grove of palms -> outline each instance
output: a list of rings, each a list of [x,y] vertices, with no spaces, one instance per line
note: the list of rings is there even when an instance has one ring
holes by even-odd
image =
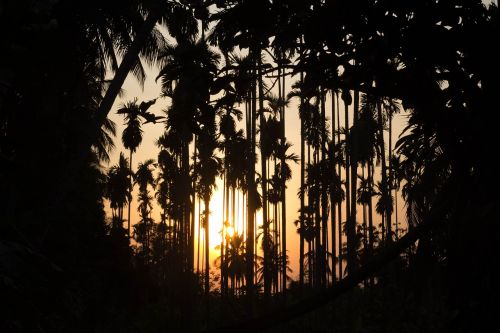
[[[499,233],[495,231],[496,181],[492,150],[495,145],[496,124],[490,114],[496,106],[498,50],[491,46],[498,30],[498,6],[492,1],[370,1],[363,3],[308,0],[298,2],[261,0],[221,1],[181,0],[101,2],[60,0],[32,2],[21,0],[0,5],[2,44],[0,70],[0,176],[2,208],[0,212],[0,289],[7,305],[0,321],[0,331],[201,331],[222,330],[404,331],[476,331],[493,323],[494,253]],[[151,99],[144,89],[153,85],[160,92]]]

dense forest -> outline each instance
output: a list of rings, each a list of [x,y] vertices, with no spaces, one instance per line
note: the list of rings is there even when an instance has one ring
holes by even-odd
[[[495,248],[500,241],[495,225],[495,208],[500,206],[493,151],[498,126],[492,117],[499,88],[499,52],[493,39],[498,37],[498,4],[479,0],[336,1],[331,0],[124,0],[120,1],[74,0],[1,0],[0,9],[0,332],[81,332],[237,331],[432,332],[479,332],[494,324]],[[125,93],[122,87],[128,76],[143,87],[146,80],[154,80],[162,89],[155,99]],[[163,129],[155,143],[158,153],[138,162],[136,154],[150,125]],[[394,116],[405,113],[405,126],[395,135]],[[286,191],[293,178],[301,183],[297,191]],[[222,191],[222,202],[214,206],[215,191]],[[299,140],[292,143],[287,133],[298,132]],[[299,125],[290,124],[291,114],[298,115]],[[297,233],[297,247],[286,234]],[[220,239],[212,239],[210,229],[221,233]],[[159,103],[165,106],[160,113],[151,111]],[[218,255],[215,261],[209,254],[215,246]],[[124,149],[118,153],[114,144],[120,142]],[[214,219],[213,210],[220,210],[221,218]],[[291,262],[298,262],[298,270],[291,271]],[[113,113],[125,126],[112,121]]]

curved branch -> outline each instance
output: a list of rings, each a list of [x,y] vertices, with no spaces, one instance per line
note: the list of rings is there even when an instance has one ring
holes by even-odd
[[[340,281],[333,287],[289,306],[275,310],[265,314],[247,319],[227,326],[209,329],[205,332],[216,332],[218,333],[228,331],[250,331],[268,329],[272,327],[286,322],[308,313],[318,308],[327,304],[341,295],[355,287],[398,256],[406,249],[437,225],[435,221],[429,220],[422,223],[410,231],[398,241],[383,250],[371,260],[356,271]]]

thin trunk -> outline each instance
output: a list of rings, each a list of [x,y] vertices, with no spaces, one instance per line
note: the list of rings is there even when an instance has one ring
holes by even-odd
[[[208,298],[210,285],[209,284],[209,265],[210,267],[209,260],[209,222],[210,208],[209,210],[210,198],[206,196],[205,196],[204,200],[205,212],[205,282],[205,294],[208,300]]]
[[[343,254],[342,243],[342,200],[339,200],[338,205],[338,252],[339,274],[339,280],[343,279],[342,258]],[[337,140],[340,145],[341,140],[340,135],[340,110],[338,94],[336,92],[337,108]],[[338,171],[339,179],[342,180],[342,166],[340,162],[338,166]]]
[[[321,189],[318,189],[321,185],[319,178],[314,181],[318,182],[317,187],[318,190],[315,193],[313,200],[314,204],[315,226],[315,256],[315,272],[314,270],[315,276],[314,283],[315,287],[319,287],[322,285],[323,265],[323,260],[321,246],[322,248],[321,239],[321,218],[320,207]],[[319,150],[314,148],[313,155],[313,162],[316,166],[319,162]]]
[[[393,214],[392,207],[392,200],[393,182],[392,157],[393,152],[392,149],[392,118],[393,116],[392,111],[389,111],[389,143],[388,152],[389,150],[388,163],[388,170],[389,176],[388,185],[388,189],[390,201],[390,214],[389,212],[390,217],[388,221],[392,224],[392,212]],[[397,236],[397,219],[396,221],[396,238]],[[391,224],[391,228],[392,230],[392,226]]]
[[[233,236],[238,235],[238,231],[235,220],[235,206],[236,202],[235,201],[236,193],[236,189],[235,187],[231,189],[231,196],[232,206],[231,204],[232,209],[231,213],[232,215],[231,224],[233,228]],[[225,285],[226,292],[228,289],[228,274],[227,269],[226,267]],[[226,243],[226,254],[228,250],[228,245]],[[227,260],[226,262],[226,266],[227,266]]]
[[[350,172],[351,174],[350,161],[350,142],[349,127],[348,108],[349,102],[344,98],[345,113],[344,111],[345,119],[345,155],[346,185],[345,183],[346,191],[346,211],[345,228],[345,232],[347,240],[347,267],[348,272],[353,267],[354,249],[353,243],[354,241],[353,236],[354,236],[351,232],[351,227],[350,225],[351,221],[350,217],[351,201],[350,182],[351,184]],[[350,95],[350,91],[346,91],[342,93]]]
[[[368,253],[368,230],[367,221],[366,202],[363,201],[362,205],[363,213],[363,238],[364,254]],[[362,168],[362,176],[363,182],[367,183],[366,182],[365,170],[365,166],[363,163]]]
[[[356,270],[358,265],[356,251],[357,253],[356,245],[357,213],[356,209],[357,207],[356,203],[357,183],[357,169],[358,161],[356,147],[358,142],[353,142],[353,136],[350,136],[351,144],[350,154],[351,176],[351,183],[350,181],[351,189],[351,202],[349,223],[347,227],[348,229],[348,248],[350,248],[349,261],[350,261],[348,270],[352,271]],[[358,114],[359,110],[359,91],[355,91],[354,94],[353,119],[353,127],[357,125]],[[354,140],[357,140],[356,136]]]
[[[192,183],[192,188],[191,197],[192,195],[191,211],[192,215],[191,215],[190,238],[190,246],[189,244],[190,254],[189,260],[190,266],[190,272],[194,272],[194,253],[195,245],[194,241],[195,231],[195,222],[196,216],[195,212],[196,200],[196,191],[195,180]],[[194,169],[196,169],[197,149],[197,135],[194,138],[194,157],[193,159]]]
[[[316,268],[316,261],[315,242],[316,236],[316,232],[311,240],[308,240],[309,249],[308,253],[309,265],[309,287],[313,287],[315,284],[317,275],[315,270]],[[315,219],[316,215],[315,216],[316,209],[314,200],[313,195],[308,188],[304,190],[307,193],[308,213],[312,223],[316,226],[319,225]],[[306,141],[307,153],[307,157],[306,166],[310,167],[311,163],[311,147],[310,143]],[[307,177],[309,181],[309,173],[307,173]]]
[[[197,273],[200,274],[200,252],[201,234],[201,221],[200,217],[201,213],[201,200],[199,196],[198,198],[198,232],[197,251]]]
[[[372,200],[373,186],[373,158],[370,158],[370,160],[368,166],[368,182],[370,197],[369,195],[368,208],[368,213],[369,247],[369,254],[368,252],[370,259],[373,255],[374,241],[374,237],[373,214]],[[371,278],[371,285],[373,285],[373,278]]]
[[[267,172],[266,165],[268,156],[264,150],[265,146],[262,141],[262,137],[263,131],[260,132],[261,146],[261,180],[262,194],[263,228],[264,235],[263,239],[264,259],[264,294],[265,298],[269,298],[271,289],[270,262],[269,244],[268,243],[270,235],[269,234],[269,226],[267,200]],[[261,127],[265,122],[264,109],[263,80],[261,68],[262,67],[261,54],[260,48],[257,55],[258,75],[258,85],[259,103],[260,121]]]
[[[128,237],[130,240],[131,234],[131,207],[132,199],[133,183],[133,179],[131,174],[130,178],[129,189],[128,216],[127,223]],[[130,150],[130,154],[129,169],[132,174],[132,168],[132,162],[133,152],[134,151]]]
[[[385,218],[387,233],[386,238],[390,243],[392,240],[391,212],[391,208],[387,205],[390,201],[390,196],[388,184],[387,179],[387,168],[385,150],[384,135],[384,131],[382,113],[382,109],[381,102],[377,102],[377,114],[379,125],[379,144],[381,152],[382,168],[381,182],[382,188],[381,190],[382,194],[382,199],[386,208],[385,214]]]
[[[330,204],[331,212],[330,210],[331,220],[331,240],[332,268],[332,284],[334,284],[336,280],[336,264],[335,260],[336,256],[336,208],[334,197],[334,190],[332,187],[330,190]],[[332,141],[330,153],[331,170],[335,173],[335,142],[336,144],[335,135],[335,95],[332,91],[332,113],[331,117],[332,125]]]
[[[190,266],[187,260],[189,256],[188,241],[188,234],[190,223],[190,209],[191,205],[189,192],[185,192],[183,200],[183,213],[182,220],[180,224],[180,237],[181,247],[180,245],[182,265],[183,270],[189,271]],[[186,142],[183,144],[181,166],[182,172],[185,180],[189,179],[189,144]]]
[[[393,117],[392,113],[389,113],[388,118],[389,126],[388,131],[389,129],[389,135],[388,140],[389,138],[388,147],[388,167],[389,179],[389,183],[392,187],[393,176],[392,164],[392,157],[393,153],[392,146],[392,117]]]
[[[321,195],[321,208],[322,230],[321,261],[320,263],[321,267],[321,286],[326,288],[327,284],[327,267],[328,263],[327,256],[327,249],[328,227],[327,223],[328,219],[328,205],[327,190],[326,185],[322,181],[321,188],[322,186]],[[322,123],[321,132],[321,161],[325,161],[326,157],[327,134],[326,133],[326,109],[325,104],[326,100],[325,95],[323,90],[321,88],[320,92],[321,108],[321,119]],[[323,179],[323,175],[321,178]]]
[[[398,197],[398,191],[396,187],[395,192],[395,197],[394,195],[395,201],[395,237],[397,241],[399,238],[399,231],[398,214],[398,200],[397,195]]]
[[[225,237],[224,232],[225,222],[227,219],[227,209],[228,211],[227,204],[227,174],[224,174],[223,179],[224,184],[223,187],[223,215],[221,239],[220,250],[220,258],[221,262],[220,271],[221,297],[223,297],[225,293],[225,289],[226,271],[224,266],[225,262],[224,251],[224,243]]]
[[[246,281],[248,301],[248,310],[250,315],[253,311],[254,278],[254,250],[255,210],[256,195],[255,182],[255,131],[254,125],[255,123],[256,106],[255,101],[255,91],[253,83],[250,94],[250,109],[248,113],[250,117],[247,121],[247,137],[249,137],[249,148],[250,152],[249,163],[247,173],[248,184],[247,195],[247,234],[246,245],[247,243],[246,260],[247,264],[246,271]]]
[[[300,244],[299,267],[299,285],[302,290],[304,283],[304,223],[305,195],[306,195],[304,186],[305,184],[305,126],[304,121],[305,120],[301,119],[300,128],[300,132],[301,136],[300,141],[300,189],[301,192],[300,199],[300,215],[299,220],[301,232],[300,233]],[[301,96],[301,108],[304,104],[304,98],[305,97]],[[303,74],[301,71],[300,76],[301,84],[303,81]]]
[[[287,255],[286,228],[286,180],[283,176],[281,187],[282,185],[281,210],[281,221],[282,251],[282,291],[284,296],[286,295],[286,291],[287,285],[286,286],[287,265],[286,261]],[[281,129],[281,139],[283,146],[286,141],[285,126],[285,106],[282,106],[280,111]],[[285,75],[282,76],[283,82],[280,91],[280,96],[283,100],[285,97]],[[281,161],[281,172],[282,176],[284,175],[286,162],[285,155],[284,151]],[[285,302],[287,297],[284,297]],[[281,69],[280,72],[281,75]]]

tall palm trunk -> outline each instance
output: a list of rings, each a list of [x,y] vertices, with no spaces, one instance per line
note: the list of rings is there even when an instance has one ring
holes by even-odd
[[[382,106],[380,100],[377,104],[377,114],[379,126],[379,145],[381,153],[382,168],[381,183],[382,187],[381,191],[382,199],[386,208],[385,214],[385,225],[387,234],[386,238],[388,242],[392,241],[391,211],[391,208],[387,205],[390,201],[390,196],[388,184],[387,179],[387,169],[385,149],[384,136],[384,130],[382,112]]]
[[[254,245],[255,235],[255,207],[257,196],[255,185],[255,134],[256,100],[255,85],[253,81],[250,91],[250,99],[249,103],[250,109],[248,113],[250,119],[247,119],[247,136],[249,139],[250,158],[248,163],[247,178],[248,185],[247,194],[247,238],[246,242],[247,246],[246,253],[246,280],[247,294],[249,302],[249,311],[251,314],[253,307],[254,281],[254,257],[255,249]]]
[[[195,222],[196,216],[195,212],[196,204],[196,183],[193,179],[192,185],[191,196],[192,200],[191,205],[191,215],[189,245],[189,271],[194,273],[194,262],[195,244],[194,240],[195,232]],[[194,146],[193,150],[194,158],[193,156],[194,169],[196,169],[197,151],[197,135],[194,138]]]
[[[351,172],[351,207],[349,223],[347,227],[348,229],[348,248],[350,248],[349,261],[349,271],[352,272],[357,269],[356,240],[356,231],[357,223],[356,219],[357,215],[356,205],[357,203],[356,197],[357,191],[357,172],[358,160],[356,148],[358,144],[355,142],[351,142],[350,158]],[[356,126],[359,109],[359,91],[354,91],[353,121],[353,127]],[[357,139],[352,137],[351,136],[350,140]]]
[[[132,163],[133,152],[134,151],[130,150],[130,155],[129,168],[131,175],[130,174],[129,193],[128,212],[127,223],[127,227],[128,237],[130,240],[131,234],[131,209],[132,197],[133,185],[132,172],[133,174]]]
[[[395,200],[395,237],[397,241],[399,238],[399,230],[398,213],[398,200],[397,195],[398,197],[398,191],[396,187],[395,192],[394,198]]]
[[[351,226],[350,211],[351,207],[350,182],[351,181],[350,176],[350,141],[349,128],[348,107],[351,103],[350,91],[346,90],[341,93],[344,101],[345,113],[344,111],[345,119],[345,158],[346,182],[345,186],[346,190],[346,207],[345,232],[347,240],[347,269],[350,270],[354,263],[354,252],[353,236],[351,233]]]
[[[299,257],[299,283],[301,291],[304,285],[304,220],[305,198],[305,191],[304,187],[305,183],[305,125],[303,117],[300,117],[300,145],[300,189],[301,193],[300,198],[300,215],[299,220],[301,232],[300,235],[300,241],[299,246],[300,250]],[[303,107],[305,102],[302,89],[301,90],[300,103],[300,107]],[[303,85],[304,79],[304,75],[301,70],[300,75],[301,88]]]
[[[201,207],[200,202],[201,200],[199,195],[198,197],[198,219],[197,217],[198,223],[198,232],[197,251],[197,266],[196,264],[197,270],[197,274],[199,274],[201,273],[200,266],[200,254],[201,234],[201,221],[200,217],[201,213]]]
[[[182,266],[183,270],[189,270],[188,257],[189,259],[188,239],[188,235],[190,223],[190,210],[191,206],[190,199],[190,193],[186,191],[184,194],[183,203],[183,213],[182,220],[180,224],[181,229],[180,230],[181,250]],[[189,179],[189,145],[186,141],[183,145],[182,154],[182,158],[181,162],[184,179]]]
[[[328,207],[327,190],[326,185],[322,180],[321,185],[321,226],[322,230],[321,239],[320,263],[321,281],[321,287],[327,287],[327,255],[326,257],[327,249],[328,227],[327,223],[328,217]],[[323,89],[320,89],[321,113],[321,161],[325,161],[326,155],[327,134],[326,133],[326,111],[325,102],[326,98]],[[320,178],[323,179],[323,174]]]
[[[205,288],[205,294],[208,298],[210,286],[209,281],[209,269],[210,265],[209,256],[209,223],[210,207],[209,209],[210,200],[209,196],[204,196],[205,218],[205,278],[204,282]]]
[[[393,197],[392,196],[393,186],[394,177],[393,179],[392,157],[393,153],[392,146],[392,120],[393,114],[391,109],[388,114],[389,130],[388,155],[388,178],[389,176],[388,184],[388,188],[389,198]],[[390,216],[391,216],[388,221],[392,222],[392,207],[390,207]],[[397,239],[397,216],[396,218],[396,226],[395,235]],[[392,198],[390,201],[390,205],[392,206]],[[392,225],[391,228],[392,230]]]
[[[222,228],[220,248],[220,268],[221,272],[220,276],[221,294],[221,298],[225,297],[224,296],[226,291],[225,286],[226,286],[225,282],[226,278],[225,259],[224,254],[225,249],[224,246],[225,235],[224,231],[225,223],[228,219],[228,196],[227,173],[227,167],[224,168],[223,183],[223,211]],[[227,149],[224,151],[227,152]]]
[[[338,205],[338,252],[339,274],[339,280],[343,278],[342,259],[343,254],[342,243],[342,202],[343,201],[339,200]],[[340,108],[338,95],[336,92],[337,108],[337,140],[340,145],[341,141],[340,136]],[[338,171],[339,179],[342,180],[342,167],[340,162],[338,166]]]
[[[332,284],[334,284],[336,280],[336,264],[335,260],[336,256],[336,208],[334,197],[334,189],[331,185],[330,192],[330,203],[331,227],[331,237],[332,271]],[[334,152],[336,142],[335,137],[335,94],[332,90],[332,107],[331,111],[332,131],[332,142],[330,152],[330,157],[331,169],[335,174],[335,150]]]
[[[316,186],[316,190],[312,199],[314,206],[315,233],[315,238],[314,242],[315,246],[314,257],[315,258],[314,263],[314,287],[320,287],[322,283],[322,268],[323,262],[321,246],[321,215],[320,211],[321,187],[320,189],[321,183],[320,179],[316,179],[317,184]],[[313,149],[313,164],[318,166],[319,160],[319,149]]]
[[[286,286],[287,264],[286,260],[287,256],[286,227],[286,180],[284,176],[285,172],[285,167],[286,159],[285,152],[283,152],[281,163],[281,167],[282,181],[281,185],[282,189],[281,198],[281,223],[282,249],[281,253],[282,257],[282,289],[283,295],[286,295],[286,291],[287,285]],[[284,146],[286,140],[285,125],[285,107],[283,104],[280,110],[281,132],[281,142]],[[285,99],[285,82],[286,76],[282,75],[283,83],[279,82],[280,99]],[[279,76],[281,76],[281,67],[279,70]],[[285,302],[287,297],[284,297]],[[277,79],[280,80],[280,77]]]
[[[363,249],[365,254],[367,253],[368,249],[368,234],[367,217],[367,213],[366,209],[367,207],[366,202],[363,201],[362,205],[363,231]],[[363,182],[367,183],[366,182],[365,165],[365,163],[363,163],[361,167],[362,169],[362,176]],[[366,259],[366,254],[365,257]]]
[[[315,236],[308,240],[308,268],[308,284],[310,288],[313,287],[315,278],[318,274],[315,274],[315,261],[316,257],[315,246],[315,241],[317,234]],[[306,183],[306,189],[303,190],[307,193],[307,203],[309,218],[317,225],[315,218],[315,214],[316,210],[314,199],[312,194],[309,190]],[[307,159],[305,164],[310,167],[311,163],[311,147],[310,143],[306,139],[306,143],[307,153],[306,152]]]
[[[373,156],[368,163],[368,182],[370,197],[369,195],[368,208],[368,226],[369,230],[368,234],[369,240],[369,255],[370,259],[373,256],[374,240],[373,214],[372,200],[373,186],[373,181],[374,183],[373,176],[374,171],[373,162]],[[370,279],[370,283],[373,287],[374,284],[374,280],[372,276]]]
[[[264,294],[265,298],[269,298],[271,289],[270,261],[271,253],[269,253],[269,228],[268,209],[267,186],[267,170],[266,166],[267,162],[267,156],[265,150],[265,145],[262,141],[262,130],[261,132],[261,161],[262,201],[263,223],[263,230],[264,234],[263,238],[264,260]],[[260,122],[261,126],[265,123],[264,108],[264,93],[262,71],[261,50],[259,49],[257,56],[257,68],[259,103]]]

